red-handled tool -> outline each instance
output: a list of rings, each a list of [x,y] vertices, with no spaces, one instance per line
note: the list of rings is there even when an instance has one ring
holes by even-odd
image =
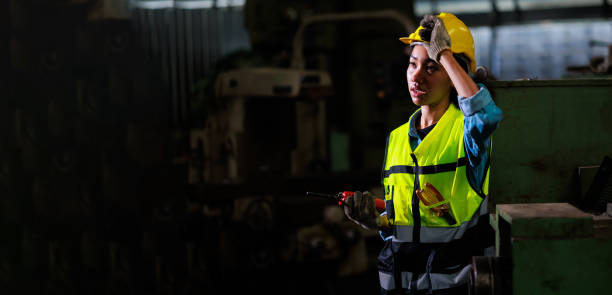
[[[327,198],[333,199],[337,201],[339,206],[342,206],[348,198],[353,196],[355,192],[351,191],[343,191],[335,195],[319,193],[311,192],[306,192],[307,196],[311,196]],[[384,200],[376,198],[374,198],[377,211],[381,212],[385,211],[385,204]]]

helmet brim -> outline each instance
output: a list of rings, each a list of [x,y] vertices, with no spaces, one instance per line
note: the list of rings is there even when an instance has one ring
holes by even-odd
[[[425,41],[419,38],[404,37],[400,37],[399,40],[404,43],[410,45],[413,43],[430,43],[427,41]]]

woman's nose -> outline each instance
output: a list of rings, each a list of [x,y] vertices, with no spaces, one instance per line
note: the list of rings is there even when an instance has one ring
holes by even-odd
[[[424,71],[422,67],[420,65],[413,70],[411,74],[411,79],[413,82],[422,83],[424,78]]]

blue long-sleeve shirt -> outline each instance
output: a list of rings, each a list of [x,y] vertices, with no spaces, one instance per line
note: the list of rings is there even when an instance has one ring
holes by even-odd
[[[502,118],[502,112],[495,104],[488,89],[483,84],[478,84],[480,90],[471,97],[464,97],[458,96],[459,107],[464,115],[464,143],[469,164],[467,166],[467,174],[468,180],[473,187],[480,188],[482,185],[486,171],[489,154],[489,150],[490,136],[497,127]],[[423,139],[419,134],[416,127],[421,116],[420,109],[412,118],[409,124],[409,136],[410,144],[413,151],[420,144]],[[391,233],[380,231],[381,236],[384,240],[391,238]]]

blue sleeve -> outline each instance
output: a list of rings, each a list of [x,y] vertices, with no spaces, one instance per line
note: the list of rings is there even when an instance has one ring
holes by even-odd
[[[482,186],[488,164],[490,136],[497,127],[502,118],[502,112],[495,104],[488,89],[483,84],[477,84],[480,88],[478,92],[471,97],[466,98],[459,96],[458,99],[459,105],[464,115],[464,143],[469,164],[467,173],[468,180],[474,188],[479,190]]]

